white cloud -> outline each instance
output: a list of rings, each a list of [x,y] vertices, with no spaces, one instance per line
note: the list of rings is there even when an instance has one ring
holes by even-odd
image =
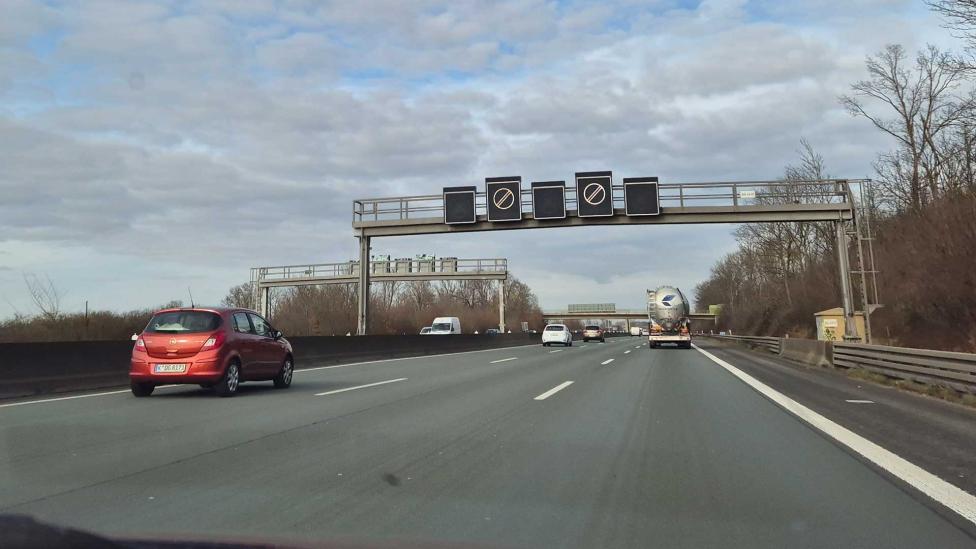
[[[930,39],[947,40],[936,19],[911,3],[880,1],[849,6],[828,0],[803,3],[712,1],[690,9],[663,3],[450,2],[211,2],[175,4],[99,1],[68,4],[8,3],[0,27],[0,247],[0,317],[11,312],[5,299],[23,309],[21,271],[51,271],[73,296],[94,293],[92,285],[109,285],[99,300],[118,308],[141,306],[178,297],[188,283],[214,293],[247,277],[247,268],[259,264],[341,261],[356,254],[349,223],[353,197],[432,193],[449,184],[479,184],[487,175],[522,174],[525,180],[570,179],[574,171],[611,168],[616,175],[658,175],[668,181],[775,177],[793,160],[800,137],[806,137],[823,153],[833,174],[855,177],[868,175],[873,154],[887,146],[883,137],[839,109],[835,98],[862,74],[863,57],[890,41],[914,47]],[[394,255],[509,256],[514,273],[534,285],[546,306],[560,307],[571,301],[616,301],[622,306],[640,306],[642,288],[670,282],[690,291],[717,257],[732,248],[729,226],[612,228],[379,240]],[[74,276],[66,263],[85,257]],[[115,273],[105,283],[103,266]]]

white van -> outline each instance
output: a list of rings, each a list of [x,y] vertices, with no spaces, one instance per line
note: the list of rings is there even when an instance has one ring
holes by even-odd
[[[448,335],[461,334],[460,322],[458,317],[438,317],[433,320],[429,334],[430,335]]]

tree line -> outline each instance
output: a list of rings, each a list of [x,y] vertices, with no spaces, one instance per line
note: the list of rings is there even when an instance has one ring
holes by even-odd
[[[371,284],[371,334],[416,334],[438,316],[456,316],[461,319],[463,332],[468,333],[499,327],[497,281],[470,280],[433,282],[375,282]],[[60,305],[63,294],[50,279],[27,275],[25,280],[38,314],[16,313],[13,317],[0,321],[0,343],[100,340],[120,340],[142,331],[155,311],[164,308],[185,306],[183,301],[173,301],[157,307],[120,312],[111,311],[65,312]],[[354,283],[272,289],[270,319],[273,325],[287,335],[302,336],[355,334],[357,319],[357,287]],[[521,322],[527,322],[530,329],[541,330],[543,326],[542,313],[536,296],[527,285],[511,276],[504,284],[505,297],[506,329],[514,332],[521,331]],[[258,299],[252,282],[232,286],[220,305],[258,309]]]
[[[482,332],[490,328],[499,328],[498,281],[476,280],[458,281],[384,281],[371,283],[370,312],[370,332],[380,334],[416,334],[439,316],[455,316],[460,317],[464,333]],[[342,335],[356,332],[358,287],[354,284],[335,284],[277,289],[271,288],[270,320],[283,332],[295,335]],[[540,330],[542,326],[542,313],[536,296],[527,285],[511,276],[504,284],[506,329],[514,332],[521,330],[521,323],[526,321],[531,329]],[[231,289],[223,301],[224,305],[257,308],[257,295],[252,283],[244,283]]]
[[[870,296],[876,291],[883,306],[871,315],[874,342],[976,352],[976,277],[971,266],[976,255],[976,72],[976,3],[969,0],[930,1],[929,5],[946,18],[946,26],[961,33],[966,40],[966,49],[958,54],[929,44],[911,55],[901,46],[893,43],[865,60],[866,78],[856,82],[838,100],[847,111],[890,137],[894,147],[880,153],[874,161],[874,183],[857,190],[863,207],[858,211],[858,223],[872,222],[874,265],[877,275],[877,288],[865,288]],[[737,250],[721,259],[697,289],[698,307],[723,303],[719,327],[740,333],[815,337],[814,312],[840,306],[838,253],[831,223],[767,223],[741,226],[736,232]],[[828,183],[816,183],[830,178],[824,159],[807,141],[801,141],[798,162],[785,168],[782,181],[794,183],[794,191],[808,191],[803,200],[820,197],[825,201],[833,191]],[[756,201],[788,203],[791,199],[786,188],[761,192]],[[860,277],[853,277],[855,296],[860,295]]]

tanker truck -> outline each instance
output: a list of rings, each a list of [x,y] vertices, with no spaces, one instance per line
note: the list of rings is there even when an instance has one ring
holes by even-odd
[[[688,317],[690,310],[688,301],[678,287],[668,286],[660,286],[653,290],[647,290],[647,301],[649,326],[648,337],[648,348],[656,348],[663,344],[675,344],[681,348],[691,348],[690,321]]]

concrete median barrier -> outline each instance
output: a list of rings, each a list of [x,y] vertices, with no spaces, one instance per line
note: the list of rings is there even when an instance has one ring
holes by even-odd
[[[780,346],[780,355],[785,358],[813,366],[820,366],[827,367],[832,366],[832,347],[831,342],[824,341],[790,338],[783,338],[779,340]]]
[[[94,341],[84,342],[13,343],[0,344],[0,399],[6,399],[81,390],[88,390],[127,386],[129,362],[132,346],[132,341]],[[519,334],[431,336],[410,335],[330,336],[288,337],[294,349],[296,369],[319,366],[364,361],[432,355],[539,343],[541,334]]]

